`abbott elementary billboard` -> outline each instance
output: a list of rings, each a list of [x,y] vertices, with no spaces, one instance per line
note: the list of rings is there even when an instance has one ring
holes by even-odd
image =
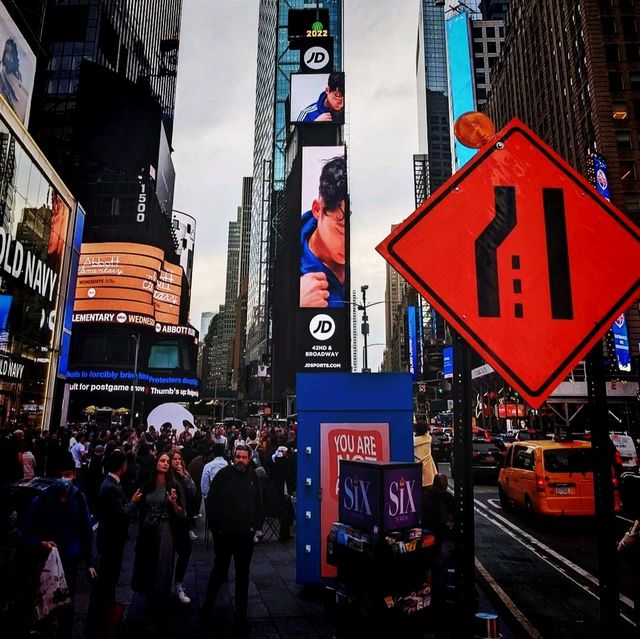
[[[181,297],[182,267],[164,261],[164,251],[158,248],[142,244],[105,242],[83,244],[79,265],[73,321],[77,323],[104,323],[141,324],[154,327],[158,321],[163,324],[178,325]]]

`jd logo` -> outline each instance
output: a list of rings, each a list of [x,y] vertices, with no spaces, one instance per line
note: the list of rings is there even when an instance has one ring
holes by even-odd
[[[370,481],[365,482],[356,478],[346,477],[344,483],[344,492],[343,505],[346,510],[364,514],[371,516],[371,510],[368,493],[371,483]]]
[[[331,316],[324,314],[320,314],[313,317],[309,325],[309,329],[312,336],[316,339],[321,341],[325,341],[331,338],[335,332],[335,322]]]
[[[329,53],[325,48],[318,46],[314,46],[307,50],[304,55],[304,64],[309,68],[315,70],[319,70],[327,66],[330,59]]]
[[[413,495],[413,488],[415,480],[406,481],[402,479],[399,481],[394,481],[389,484],[389,505],[388,509],[389,515],[393,517],[405,515],[416,511]]]

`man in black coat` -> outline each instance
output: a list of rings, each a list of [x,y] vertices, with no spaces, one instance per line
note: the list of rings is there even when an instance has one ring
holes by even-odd
[[[262,495],[258,478],[251,466],[251,448],[244,444],[238,444],[234,452],[234,464],[219,471],[212,481],[206,501],[207,516],[214,540],[215,563],[210,575],[202,613],[204,620],[211,615],[216,597],[227,576],[232,557],[234,558],[235,574],[235,613],[237,626],[242,629],[247,627],[247,616],[249,573],[253,549],[255,532],[260,529],[263,519]]]
[[[87,628],[85,637],[98,637],[107,626],[108,609],[116,603],[116,592],[121,570],[125,545],[128,538],[128,531],[132,516],[142,495],[141,490],[137,491],[129,502],[121,485],[121,479],[127,469],[127,457],[123,451],[116,449],[105,460],[104,467],[107,474],[100,488],[97,501],[96,513],[99,521],[97,536],[97,547],[100,557],[97,578],[92,591]]]

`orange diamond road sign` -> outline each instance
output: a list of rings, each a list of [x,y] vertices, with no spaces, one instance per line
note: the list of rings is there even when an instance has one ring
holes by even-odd
[[[376,248],[388,262],[420,292],[499,374],[537,408],[640,293],[640,230],[519,120],[513,120]]]

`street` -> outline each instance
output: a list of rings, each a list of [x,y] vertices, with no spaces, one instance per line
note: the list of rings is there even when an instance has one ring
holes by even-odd
[[[480,479],[475,482],[475,514],[476,566],[497,592],[530,636],[559,639],[579,637],[592,638],[604,636],[600,630],[596,548],[595,543],[595,520],[591,518],[529,520],[523,511],[513,509],[506,511],[501,508],[495,481]],[[633,611],[627,576],[623,566],[620,571],[621,611],[620,637],[634,637],[635,628],[632,622]],[[616,538],[620,539],[632,522],[621,514],[616,517]],[[441,464],[441,472],[449,473],[449,464]]]

